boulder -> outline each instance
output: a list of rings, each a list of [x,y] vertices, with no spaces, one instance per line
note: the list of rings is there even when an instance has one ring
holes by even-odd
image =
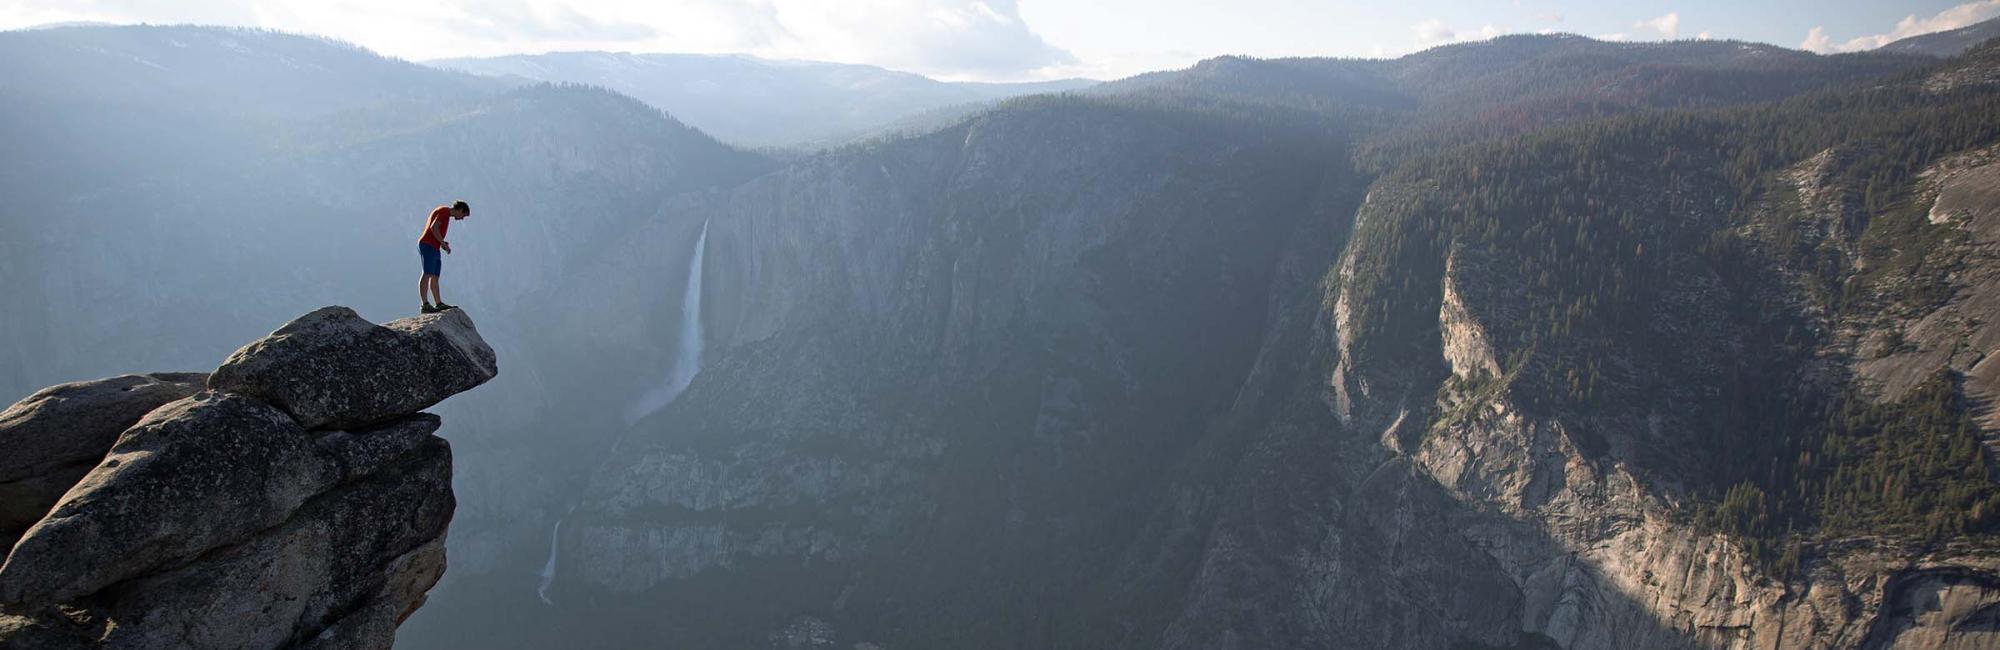
[[[477,386],[497,375],[496,356],[480,337],[470,317],[458,309],[375,325],[345,307],[326,307],[302,316],[232,354],[209,378],[208,388],[257,397],[287,412],[305,429],[353,428],[420,411],[454,394]]]
[[[439,417],[417,411],[494,376],[494,356],[463,313],[439,313],[378,326],[361,321],[350,309],[332,307],[312,312],[238,352],[203,384],[203,375],[134,376],[48,388],[0,415],[0,468],[18,480],[0,484],[0,501],[31,493],[49,503],[17,518],[31,523],[0,567],[0,648],[389,648],[398,625],[418,608],[445,570],[445,536],[455,509],[450,445],[437,435]]]
[[[331,486],[340,474],[333,463],[315,454],[311,435],[283,413],[258,399],[209,391],[159,407],[123,434],[107,456],[17,543],[0,572],[0,603],[62,601],[94,593],[105,586],[175,564],[282,522],[307,499]]]
[[[400,418],[374,427],[349,431],[337,431],[320,434],[314,441],[315,450],[337,468],[341,482],[350,481],[382,471],[389,465],[426,446],[444,441],[431,435],[442,426],[441,418],[432,414],[421,413]]]
[[[156,373],[130,375],[63,384],[40,390],[0,412],[0,482],[8,482],[44,473],[55,467],[100,459],[122,431],[159,406],[198,393],[207,379],[203,373]]]
[[[111,618],[120,622],[102,638],[107,648],[207,647],[212,648],[297,647],[323,635],[339,641],[338,647],[389,648],[396,625],[417,607],[444,571],[443,537],[454,510],[449,443],[432,435],[435,419],[414,419],[347,439],[346,445],[403,450],[359,477],[310,500],[283,524],[203,557],[198,562],[143,577],[110,588]],[[394,438],[414,442],[407,445],[367,445],[359,439]],[[382,621],[374,626],[353,624],[368,618]]]
[[[121,433],[157,407],[199,392],[207,376],[199,373],[157,373],[125,376],[57,385],[37,392],[0,412],[0,549],[11,547],[14,539],[41,518],[70,487],[99,462]]]
[[[423,413],[370,430],[322,434],[314,445],[318,453],[340,468],[346,481],[308,500],[285,522],[204,554],[197,560],[114,584],[87,599],[103,605],[90,609],[19,605],[0,612],[0,648],[236,648],[281,647],[390,648],[397,625],[417,608],[445,570],[443,538],[456,504],[452,494],[449,443],[433,435],[440,421]]]

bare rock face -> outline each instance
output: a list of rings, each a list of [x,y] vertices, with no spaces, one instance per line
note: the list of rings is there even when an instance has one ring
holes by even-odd
[[[168,647],[188,638],[201,647],[287,647],[305,644],[323,635],[346,644],[386,647],[398,622],[414,610],[444,570],[442,537],[455,505],[450,489],[450,449],[444,441],[430,434],[439,425],[435,416],[419,415],[386,427],[349,436],[343,447],[365,446],[364,438],[416,442],[407,452],[377,466],[357,480],[314,497],[280,525],[194,564],[145,577],[120,591],[117,607],[121,623],[105,637],[106,644],[127,647]],[[186,594],[205,594],[200,602],[191,602]]]
[[[456,504],[451,489],[451,453],[436,416],[415,412],[494,376],[494,357],[462,311],[375,325],[332,306],[309,314],[233,355],[209,390],[197,392],[202,374],[133,376],[61,386],[40,392],[0,415],[0,448],[20,451],[0,461],[11,477],[84,463],[81,478],[57,485],[60,499],[42,510],[0,567],[0,648],[379,648],[391,645],[396,627],[420,606],[445,569],[444,536]],[[368,396],[368,387],[398,394]]]
[[[119,434],[155,408],[199,391],[207,376],[199,373],[157,373],[64,384],[41,390],[0,413],[0,548],[11,547],[20,534],[45,514],[69,488],[100,461]]]
[[[0,602],[66,601],[192,557],[281,522],[307,498],[325,489],[333,478],[326,464],[314,456],[309,434],[281,412],[252,398],[206,391],[160,409],[122,435],[105,460],[70,491],[66,498],[25,536],[10,555],[0,587]]]
[[[1875,625],[1864,642],[1865,647],[1896,648],[1908,647],[1956,649],[1991,648],[2000,645],[2000,625],[1996,625],[1996,618],[2000,618],[2000,581],[1991,573],[1955,567],[1940,567],[1912,570],[1899,574],[1885,586],[1887,597],[1882,604],[1887,613]]]
[[[1594,459],[1576,446],[1574,424],[1527,414],[1510,388],[1484,394],[1467,383],[1441,389],[1436,411],[1455,415],[1440,419],[1405,460],[1478,514],[1461,513],[1458,527],[1514,581],[1526,603],[1519,628],[1555,647],[1987,648],[2000,641],[1992,622],[2000,607],[2000,560],[1987,550],[1957,546],[1936,549],[1872,538],[1827,542],[1814,548],[1821,559],[1791,579],[1770,575],[1730,537],[1693,528],[1624,464]],[[1486,293],[1504,299],[1470,303],[1454,298],[1453,285],[1479,285],[1478,270],[1447,266],[1441,347],[1455,371],[1465,365],[1457,359],[1506,356],[1486,339],[1472,335],[1506,322],[1505,305],[1521,299],[1496,288]],[[1641,421],[1576,418],[1586,426],[1642,431],[1671,421],[1671,416],[1657,415]]]
[[[232,354],[210,378],[209,388],[258,397],[288,413],[304,428],[339,428],[370,424],[426,408],[449,396],[479,385],[497,375],[496,358],[461,309],[396,321],[384,326],[373,325],[345,307],[326,307],[308,314]]]

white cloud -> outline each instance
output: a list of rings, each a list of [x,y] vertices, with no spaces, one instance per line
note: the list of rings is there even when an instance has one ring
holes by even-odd
[[[1799,45],[1800,49],[1813,52],[1824,53],[1829,53],[1833,51],[1830,37],[1826,34],[1823,26],[1815,26],[1810,28],[1806,37]]]
[[[1432,18],[1411,26],[1418,47],[1423,48],[1450,42],[1456,37],[1454,31],[1445,25],[1441,19]]]
[[[1902,19],[1890,31],[1856,38],[1836,44],[1821,26],[1813,27],[1800,45],[1801,49],[1822,53],[1850,52],[1874,49],[1905,38],[1964,27],[2000,16],[2000,0],[1980,0],[1957,5],[1926,18],[1911,14]]]
[[[1634,23],[1634,29],[1655,31],[1668,40],[1677,38],[1680,20],[1677,12],[1671,12],[1664,15]]]
[[[1013,79],[1046,76],[1043,72],[1076,64],[1074,55],[1043,40],[1021,19],[1016,0],[661,0],[640,3],[621,0],[452,0],[417,2],[402,0],[209,0],[201,2],[160,2],[149,0],[0,0],[0,29],[68,21],[195,23],[262,27],[345,39],[389,55],[413,59],[584,49],[675,52],[739,52],[774,58],[797,58],[871,64],[951,78]]]
[[[1493,24],[1487,24],[1474,31],[1459,31],[1449,27],[1440,19],[1432,18],[1411,26],[1417,50],[1448,44],[1491,39],[1501,35],[1501,30]]]
[[[835,51],[858,60],[894,68],[954,76],[1004,77],[1077,62],[1072,54],[1047,43],[1021,20],[1015,0],[878,0],[831,2],[816,0],[773,0],[775,17],[800,43],[790,55],[814,59],[816,52]]]

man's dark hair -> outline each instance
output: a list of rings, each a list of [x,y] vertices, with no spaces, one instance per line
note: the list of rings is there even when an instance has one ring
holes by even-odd
[[[464,201],[460,200],[455,202],[452,207],[453,210],[468,216],[470,215],[470,209],[468,204]]]

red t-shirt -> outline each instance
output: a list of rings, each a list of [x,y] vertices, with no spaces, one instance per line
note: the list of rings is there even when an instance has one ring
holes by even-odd
[[[438,206],[426,219],[423,233],[420,239],[420,243],[436,247],[441,247],[451,222],[452,210],[450,206]],[[436,222],[434,233],[431,225],[432,221]]]

